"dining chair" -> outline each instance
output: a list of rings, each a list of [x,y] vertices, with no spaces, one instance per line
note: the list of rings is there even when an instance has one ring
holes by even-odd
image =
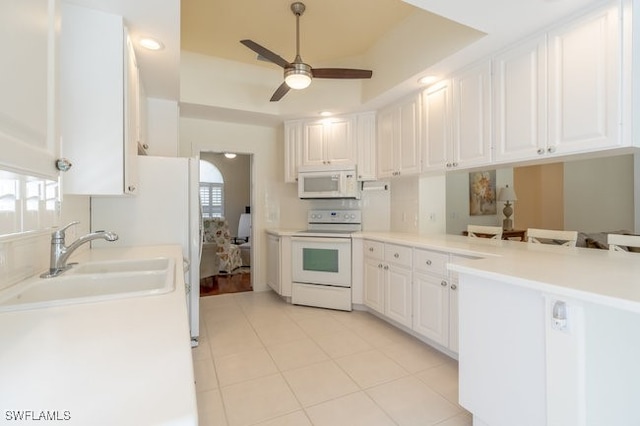
[[[549,229],[527,228],[527,241],[530,243],[539,243],[553,244],[570,247],[575,247],[578,236],[578,231],[551,230]]]
[[[607,242],[609,245],[609,251],[627,251],[640,252],[640,235],[611,234],[607,234]]]
[[[470,225],[468,225],[467,228],[468,237],[475,238],[487,238],[500,240],[502,237],[503,228],[499,226]]]

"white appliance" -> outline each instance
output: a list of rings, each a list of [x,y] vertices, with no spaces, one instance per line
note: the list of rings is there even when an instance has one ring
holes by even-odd
[[[291,239],[292,255],[292,304],[303,305],[350,311],[352,310],[351,283],[352,279],[351,264],[351,233],[361,230],[361,212],[357,210],[310,210],[308,214],[308,229],[295,234]]]
[[[91,197],[91,230],[106,229],[112,230],[119,235],[119,240],[108,245],[133,246],[175,244],[181,245],[185,262],[185,281],[187,285],[187,299],[192,346],[197,346],[199,331],[199,267],[201,251],[201,222],[199,192],[199,158],[137,156],[139,174],[137,195],[122,197]],[[96,242],[95,246],[108,246],[102,242]]]
[[[301,168],[298,174],[298,192],[299,198],[306,199],[327,199],[336,198],[359,199],[360,195],[355,167],[347,168],[325,168]]]

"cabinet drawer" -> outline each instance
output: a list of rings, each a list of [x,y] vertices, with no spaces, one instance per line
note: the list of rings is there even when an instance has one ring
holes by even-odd
[[[384,260],[384,243],[374,241],[364,240],[363,244],[364,250],[364,256],[372,258],[379,260]]]
[[[384,260],[388,262],[394,263],[402,266],[411,267],[412,261],[412,247],[401,246],[392,244],[385,244],[384,251]]]
[[[414,249],[414,263],[416,271],[428,273],[442,276],[446,276],[448,273],[446,265],[449,260],[449,254],[440,252],[420,249]]]

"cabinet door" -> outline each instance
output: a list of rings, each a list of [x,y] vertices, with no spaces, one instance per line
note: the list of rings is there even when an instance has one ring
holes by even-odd
[[[306,166],[321,166],[326,164],[326,160],[324,146],[325,131],[323,122],[314,122],[310,123],[305,123],[303,127],[303,153],[302,164]]]
[[[347,165],[355,165],[355,144],[353,136],[353,117],[345,117],[343,118],[334,118],[325,122],[325,159],[327,164],[334,165],[342,164]]]
[[[380,313],[384,314],[385,310],[384,293],[384,281],[385,275],[382,261],[366,257],[364,259],[364,304]]]
[[[132,42],[126,29],[124,34],[125,42],[124,50],[125,56],[124,60],[126,69],[124,86],[125,112],[124,157],[124,193],[132,194],[137,192],[138,179],[137,160],[138,147],[140,143],[140,95],[139,72]]]
[[[619,126],[619,117],[621,61],[620,20],[618,7],[611,7],[604,10],[593,13],[549,35],[549,152],[562,153],[588,150],[619,145],[621,141]]]
[[[399,136],[395,141],[397,145],[395,149],[398,160],[399,172],[404,175],[416,174],[420,172],[420,143],[419,139],[420,111],[419,96],[415,96],[400,105],[400,121]]]
[[[452,275],[450,279],[449,298],[449,331],[448,348],[457,354],[459,350],[459,334],[458,317],[459,313],[458,306],[458,274],[452,272]]]
[[[449,285],[446,278],[433,275],[414,273],[413,298],[413,330],[422,335],[444,346],[449,345]]]
[[[386,272],[385,287],[385,315],[391,319],[407,327],[411,327],[412,323],[412,309],[411,302],[412,298],[411,279],[412,274],[410,269],[402,268],[394,265],[390,265],[384,268]]]
[[[450,83],[446,81],[424,91],[422,95],[422,130],[421,134],[422,166],[422,171],[436,170],[440,170],[445,168],[448,159],[451,155],[450,151],[452,142],[451,133],[452,120],[451,113],[451,96]]]
[[[490,114],[491,102],[490,97],[491,61],[487,60],[457,75],[453,80],[453,106],[454,110],[453,127],[454,156],[451,160],[451,167],[464,167],[487,164],[491,162],[491,143]]]
[[[545,153],[547,142],[547,112],[546,77],[547,73],[546,62],[546,37],[540,37],[525,43],[502,54],[494,59],[494,75],[493,79],[494,99],[493,105],[495,150],[496,161],[509,161],[521,159],[530,159]]]
[[[394,162],[395,129],[396,125],[394,124],[399,113],[397,108],[387,108],[379,112],[377,124],[377,147],[378,177],[380,178],[392,176],[396,170]]]
[[[267,235],[267,283],[276,293],[281,294],[280,283],[280,241],[279,237],[272,235]]]
[[[288,183],[293,183],[297,182],[298,176],[298,168],[302,161],[301,158],[302,148],[301,150],[303,127],[302,122],[298,121],[291,122],[285,122],[284,127],[284,150],[285,160],[284,181]]]
[[[357,166],[358,180],[376,180],[376,121],[375,112],[359,114],[356,119],[356,132]]]
[[[57,179],[58,173],[54,166],[58,153],[58,134],[55,97],[56,93],[55,74],[57,10],[52,6],[57,3],[53,0],[0,1],[0,26],[2,33],[0,40],[0,67],[1,71],[0,84],[0,136],[0,167],[4,166],[17,171],[36,173],[40,176]]]

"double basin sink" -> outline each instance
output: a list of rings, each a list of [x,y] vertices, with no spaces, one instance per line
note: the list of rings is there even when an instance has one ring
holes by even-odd
[[[175,262],[173,258],[158,257],[145,259],[88,262],[75,265],[57,277],[44,279],[36,276],[6,289],[0,292],[0,312],[41,308],[72,304],[104,301],[134,297],[157,295],[173,291],[175,287]]]

